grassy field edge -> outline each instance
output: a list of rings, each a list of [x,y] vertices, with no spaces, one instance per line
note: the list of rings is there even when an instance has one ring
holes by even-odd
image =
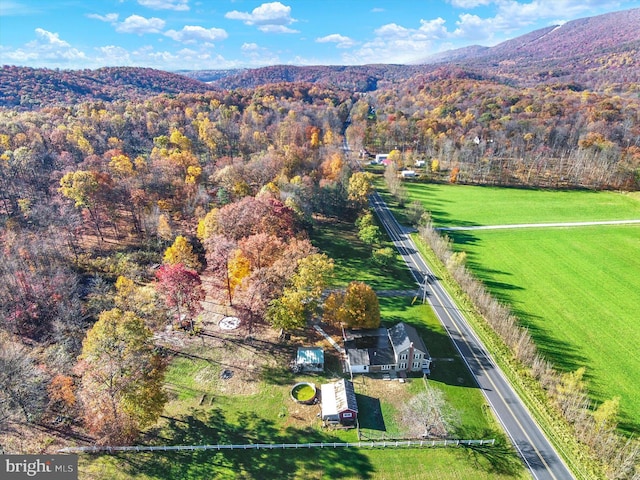
[[[537,381],[531,377],[527,369],[516,360],[512,352],[478,312],[473,304],[428,246],[418,236],[414,234],[413,239],[423,258],[440,279],[449,294],[457,305],[465,308],[465,317],[478,337],[482,340],[493,360],[497,363],[537,422],[572,472],[577,478],[587,480],[596,477],[604,477],[599,466],[591,457],[586,448],[577,442],[570,426],[553,409],[549,409],[547,395]]]

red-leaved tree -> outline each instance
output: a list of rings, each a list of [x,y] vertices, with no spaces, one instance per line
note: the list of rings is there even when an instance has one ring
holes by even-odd
[[[202,287],[200,277],[196,271],[185,267],[182,263],[177,264],[166,264],[159,267],[156,273],[157,282],[156,287],[157,291],[161,294],[168,308],[176,310],[176,318],[178,323],[183,327],[187,326],[193,330],[194,319],[202,310],[201,302],[205,299],[205,292]]]

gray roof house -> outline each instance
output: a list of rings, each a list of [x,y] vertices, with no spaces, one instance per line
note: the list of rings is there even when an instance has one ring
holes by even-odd
[[[369,373],[395,371],[404,372],[420,372],[424,374],[430,374],[431,357],[423,341],[413,326],[401,322],[388,329],[384,328],[361,330],[353,330],[345,332],[345,348],[347,360],[347,366],[350,373]]]

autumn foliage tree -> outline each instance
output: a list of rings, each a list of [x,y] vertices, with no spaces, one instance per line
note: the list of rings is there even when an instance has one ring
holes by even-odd
[[[82,381],[78,395],[84,405],[84,422],[89,432],[94,435],[98,444],[127,444],[133,442],[138,436],[140,431],[156,422],[164,407],[166,396],[162,388],[166,364],[154,348],[151,330],[146,327],[143,321],[132,312],[113,309],[100,314],[99,319],[87,333],[78,365],[78,370],[82,375]]]
[[[297,268],[289,283],[284,289],[282,296],[272,301],[267,312],[267,318],[274,327],[289,330],[303,327],[310,316],[316,312],[322,293],[333,273],[334,265],[333,260],[323,254],[316,253],[302,258],[298,262]]]
[[[194,252],[191,244],[184,236],[180,235],[175,238],[175,239],[173,244],[166,249],[163,258],[163,262],[167,264],[182,264],[191,269],[197,270],[202,267],[197,256]]]
[[[196,271],[185,267],[182,263],[176,264],[166,264],[159,267],[156,273],[157,282],[155,287],[164,300],[167,307],[175,311],[175,319],[176,323],[183,327],[187,327],[193,330],[194,326],[194,321],[197,316],[202,310],[202,302],[205,297],[205,292],[201,285],[201,281],[200,277]]]
[[[350,328],[378,328],[380,325],[380,310],[379,301],[376,293],[370,286],[363,282],[354,281],[349,284],[345,292],[332,292],[327,298],[324,305],[324,312],[323,319],[328,322],[338,325],[343,325]]]

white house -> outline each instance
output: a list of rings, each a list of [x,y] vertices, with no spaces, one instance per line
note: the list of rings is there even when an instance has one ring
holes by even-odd
[[[377,164],[381,164],[386,160],[388,159],[389,155],[390,154],[376,154],[375,161]]]

